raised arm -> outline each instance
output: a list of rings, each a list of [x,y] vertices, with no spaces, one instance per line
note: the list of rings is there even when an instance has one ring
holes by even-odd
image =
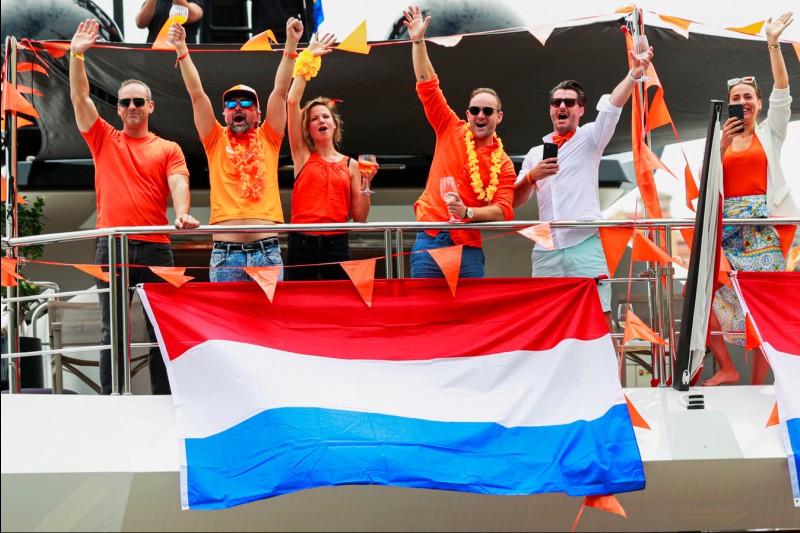
[[[420,8],[417,6],[409,6],[408,11],[404,10],[405,19],[404,24],[409,32],[409,36],[412,41],[412,56],[414,69],[417,82],[427,81],[433,79],[436,75],[432,64],[428,55],[424,38],[426,30],[430,21],[430,17],[423,18]]]
[[[176,23],[170,29],[168,35],[169,40],[174,44],[179,61],[182,75],[187,90],[190,96],[192,103],[196,128],[201,139],[205,139],[210,133],[216,121],[211,101],[203,89],[199,73],[190,56],[186,42],[186,31],[182,26]]]
[[[99,32],[99,22],[88,19],[84,22],[80,23],[70,45],[70,67],[69,71],[71,100],[74,108],[77,126],[81,132],[88,132],[95,123],[99,117],[96,107],[90,98],[90,88],[85,69],[84,55],[96,42]]]
[[[765,27],[771,66],[774,82],[775,89],[786,89],[789,85],[789,80],[787,71],[783,56],[780,49],[779,39],[784,30],[793,22],[793,12],[787,12],[780,16],[777,20],[773,21],[771,17],[767,20]]]
[[[287,20],[285,51],[277,69],[273,89],[269,96],[266,111],[266,121],[275,132],[282,134],[286,128],[287,116],[287,96],[291,83],[297,45],[303,34],[303,26],[301,21],[293,17]]]
[[[653,47],[651,46],[645,51],[637,55],[633,50],[629,51],[632,61],[632,68],[619,84],[615,87],[610,96],[610,103],[617,107],[622,107],[628,100],[638,79],[645,75],[653,55]]]

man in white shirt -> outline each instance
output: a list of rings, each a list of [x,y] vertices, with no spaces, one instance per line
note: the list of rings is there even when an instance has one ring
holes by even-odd
[[[597,106],[598,116],[595,122],[579,127],[579,122],[585,111],[586,95],[578,81],[566,80],[557,85],[550,91],[550,116],[555,130],[542,138],[544,142],[559,144],[558,157],[543,159],[543,145],[533,147],[525,157],[515,185],[514,208],[520,207],[529,200],[536,189],[540,221],[568,220],[596,220],[602,217],[599,199],[599,168],[603,151],[612,137],[624,105],[630,97],[635,83],[643,78],[653,56],[651,47],[637,56],[632,50],[633,67],[611,93],[602,97]],[[547,277],[589,277],[610,276],[597,228],[552,228],[554,250],[547,250],[537,243],[532,252],[533,275]],[[611,290],[609,282],[602,282],[597,286],[609,329],[613,334],[610,308]]]

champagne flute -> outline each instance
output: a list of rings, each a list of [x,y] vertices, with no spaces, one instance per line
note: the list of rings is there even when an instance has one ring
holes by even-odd
[[[362,176],[362,194],[369,195],[375,193],[369,187],[371,180],[378,168],[375,154],[361,154],[358,159],[358,164],[359,170]]]
[[[172,24],[177,22],[178,24],[182,25],[186,23],[188,19],[189,11],[188,7],[183,5],[173,4],[170,9],[169,17],[166,23],[167,27],[171,26]],[[166,43],[174,46],[174,44],[167,38]]]
[[[630,310],[631,314],[633,311],[632,304],[628,303],[619,303],[617,310],[617,326],[620,332],[624,332],[626,324],[627,314]]]
[[[633,45],[634,43],[634,51],[637,56],[640,56],[648,51],[650,45],[649,44],[647,36],[643,34],[638,34],[634,36]],[[645,82],[651,79],[643,72],[641,76],[638,81]]]
[[[457,193],[456,183],[454,178],[450,176],[446,176],[441,178],[440,183],[440,194],[443,200],[447,203],[448,198],[451,193]],[[455,217],[453,213],[450,213],[448,223],[458,223],[461,221]]]

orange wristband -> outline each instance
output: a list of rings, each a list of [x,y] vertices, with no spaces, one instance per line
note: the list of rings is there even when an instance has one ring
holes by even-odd
[[[177,69],[178,67],[179,62],[184,59],[188,56],[188,51],[182,55],[176,58],[175,68]]]
[[[531,179],[530,175],[531,171],[529,171],[526,175],[525,180],[531,185],[538,191],[539,189],[538,184],[534,181]]]
[[[291,58],[293,59],[298,57],[299,55],[298,53],[288,52],[284,51],[283,54],[286,57]]]

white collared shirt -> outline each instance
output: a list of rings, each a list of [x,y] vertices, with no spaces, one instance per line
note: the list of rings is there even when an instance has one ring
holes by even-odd
[[[603,152],[612,137],[623,108],[611,104],[609,95],[603,95],[597,105],[598,115],[596,121],[577,128],[573,137],[559,148],[558,157],[559,173],[537,182],[538,188],[537,197],[540,221],[597,220],[602,218],[599,197],[599,168]],[[598,232],[597,228],[555,228],[551,230],[555,249],[560,249],[576,245]],[[542,144],[532,148],[525,157],[517,181],[521,182],[525,177],[542,159]],[[543,137],[543,142],[552,142],[553,132]],[[537,243],[536,248],[540,250],[545,249]]]

